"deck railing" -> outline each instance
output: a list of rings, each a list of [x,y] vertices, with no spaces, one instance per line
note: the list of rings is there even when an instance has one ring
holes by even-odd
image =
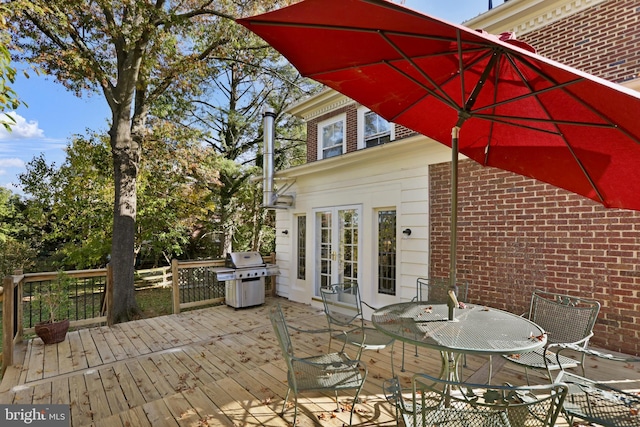
[[[174,260],[172,261],[173,311],[176,315],[183,309],[191,308],[218,303],[223,303],[225,299],[225,282],[219,282],[214,271],[215,268],[224,267],[224,260],[186,261]],[[265,293],[268,295],[275,295],[275,280],[270,276],[265,282]],[[275,263],[275,254],[271,254],[263,257],[264,262],[269,263]]]
[[[47,286],[58,277],[58,272],[26,273],[17,272],[13,275],[3,278],[2,297],[3,308],[2,313],[2,372],[9,366],[13,364],[13,351],[15,344],[21,341],[25,334],[33,333],[35,324],[44,320],[42,311],[36,309],[33,303],[33,296],[42,288]],[[107,283],[107,268],[102,269],[68,271],[64,273],[71,278],[70,297],[72,304],[67,314],[70,321],[70,327],[81,327],[106,322],[104,294]]]
[[[172,286],[173,313],[178,313],[184,309],[225,302],[225,282],[218,282],[213,269],[224,266],[224,260],[188,261],[174,260],[171,266],[148,270],[137,270],[136,275],[136,289],[142,289],[151,286]],[[32,296],[42,287],[57,279],[59,272],[29,273],[16,272],[16,274],[5,277],[0,288],[0,301],[2,305],[2,352],[0,353],[1,373],[9,366],[13,364],[13,353],[15,345],[23,340],[24,335],[34,332],[35,324],[43,320],[42,315],[32,303]],[[106,291],[111,274],[108,267],[103,269],[68,271],[64,272],[72,279],[70,294],[73,304],[69,311],[70,327],[77,328],[107,322],[107,312]],[[272,277],[266,279],[266,295],[275,295],[275,281]],[[275,263],[275,253],[264,257],[264,262]]]

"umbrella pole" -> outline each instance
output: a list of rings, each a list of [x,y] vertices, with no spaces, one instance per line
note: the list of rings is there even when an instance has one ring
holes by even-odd
[[[457,232],[458,188],[458,146],[460,126],[456,126],[452,128],[452,142],[451,147],[452,151],[451,174],[451,208],[450,241],[450,271],[449,275],[450,281],[450,287],[454,290],[457,282],[456,278],[457,240]]]

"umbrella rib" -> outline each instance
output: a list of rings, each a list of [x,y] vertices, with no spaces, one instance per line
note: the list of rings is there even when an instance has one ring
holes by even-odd
[[[385,61],[389,66],[413,81],[424,89],[433,96],[445,103],[455,107],[456,105],[454,101],[436,82],[419,67],[415,63],[413,59],[409,57],[406,53],[390,40],[384,31],[378,31],[378,32],[388,45],[392,47],[399,54],[424,78],[436,88],[440,95],[433,90],[427,87],[392,64],[389,61]]]
[[[491,143],[490,143],[493,138],[494,126],[494,122],[490,122],[489,134],[487,139],[487,143],[485,148],[485,152],[484,165],[487,166],[491,148]],[[493,99],[494,105],[497,101],[498,93],[498,84],[499,77],[498,73],[494,73],[494,84]],[[495,115],[495,106],[492,109],[492,115]]]
[[[608,117],[603,114],[597,109],[593,107],[582,99],[566,89],[569,84],[559,84],[552,78],[545,73],[543,73],[530,63],[528,59],[520,55],[516,55],[521,59],[522,63],[532,70],[540,75],[560,89],[574,100],[602,119],[604,121],[610,124],[611,127],[616,129],[623,133],[624,135],[640,144],[640,140],[627,130],[621,127]],[[583,76],[571,82],[573,84],[586,80]]]
[[[494,118],[502,119],[502,122],[506,123],[510,123],[509,120],[520,121],[524,121],[544,123],[550,123],[556,125],[566,125],[581,126],[597,128],[609,128],[616,129],[616,125],[605,123],[595,123],[553,119],[549,118],[539,118],[520,116],[514,116],[510,115],[508,116],[493,114],[480,114],[474,113],[473,118],[481,118],[487,120]],[[559,130],[558,130],[557,134],[559,135],[563,133]],[[531,128],[542,131],[542,129],[536,128]],[[518,126],[517,124],[513,123],[514,125]]]
[[[493,103],[493,104],[482,106],[473,112],[481,111],[487,109],[493,109],[500,106],[515,102],[526,99],[532,97],[536,97],[541,94],[555,90],[564,87],[569,86],[585,80],[581,78],[573,80],[563,83],[554,86],[539,90],[530,92],[516,97]],[[521,76],[521,77],[529,89],[530,87],[523,76]]]
[[[348,66],[339,68],[331,68],[327,70],[310,73],[306,73],[305,77],[313,78],[315,76],[320,76],[327,73],[339,72],[358,69],[384,64],[391,64],[394,62],[399,62],[405,59],[404,55],[402,59],[382,60],[365,64],[358,63],[358,64]],[[444,51],[440,52],[436,52],[422,55],[418,55],[411,57],[413,61],[429,58],[447,57],[458,53],[451,51]],[[472,66],[483,59],[487,57],[486,49],[475,48],[473,49],[463,49],[462,52],[465,53],[484,52],[485,55],[480,56],[466,66]],[[444,84],[448,83],[456,77],[456,74],[445,81]]]
[[[466,72],[464,65],[462,53],[461,32],[456,28],[456,33],[458,57],[458,69],[460,78],[460,82],[461,104],[461,110],[458,111],[459,116],[458,120],[457,127],[461,127],[463,122],[466,118],[463,120],[460,114],[466,109],[465,100],[465,76]],[[467,117],[468,119],[468,112],[467,113]]]
[[[343,25],[316,24],[308,23],[303,23],[280,21],[276,21],[252,19],[249,23],[250,25],[263,26],[271,26],[296,28],[330,30],[369,33],[380,33],[382,30],[375,28],[361,28]],[[388,34],[399,36],[408,36],[428,40],[450,42],[457,42],[456,38],[441,36],[433,36],[425,34],[418,34],[411,32],[406,32],[394,30],[385,32]],[[479,42],[473,42],[469,41],[470,44],[477,44],[480,48],[484,45]]]
[[[492,115],[474,114],[472,117],[476,119],[484,120],[492,122],[497,123],[508,125],[516,127],[530,130],[538,132],[545,133],[557,136],[562,136],[562,133],[559,131],[555,131],[543,129],[525,124],[515,123],[509,120],[516,119],[525,120],[525,118],[515,118],[511,116],[500,116]],[[535,121],[544,122],[546,121],[540,119]]]
[[[416,84],[424,89],[429,94],[443,103],[457,110],[458,108],[456,104],[450,98],[446,99],[442,97],[432,89],[428,88],[411,76],[407,74],[403,71],[399,69],[389,62],[385,61],[388,66],[415,83]],[[408,107],[404,109],[405,111],[409,109],[420,102],[425,98],[421,97],[414,102]],[[389,117],[389,121],[394,122],[404,111],[402,111],[394,116]]]
[[[563,137],[562,139],[577,164],[593,190],[602,203],[605,204],[605,200],[598,187],[583,163],[576,154],[573,148],[567,139]],[[543,73],[539,73],[546,79],[554,83],[554,86],[559,86],[559,90],[560,90],[568,94],[593,112],[593,109],[583,103],[582,100],[578,99],[565,89],[567,86],[560,85],[548,76]],[[530,85],[521,71],[516,65],[514,58],[512,56],[508,56],[509,61],[520,77],[530,90],[532,89]],[[546,114],[548,119],[552,118],[546,107],[536,95],[535,97],[536,101]],[[513,55],[516,56],[521,60],[523,64],[531,69],[529,62],[519,55]],[[603,127],[616,127],[610,120],[604,120],[610,124]],[[548,120],[554,123],[554,125],[558,130],[558,125],[563,123],[552,120]],[[599,124],[593,124],[589,127],[600,127]],[[576,82],[584,80],[582,79],[576,79]],[[566,124],[573,125],[572,123],[568,123]]]

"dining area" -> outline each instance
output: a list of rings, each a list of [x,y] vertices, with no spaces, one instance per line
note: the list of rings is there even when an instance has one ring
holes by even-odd
[[[288,389],[281,415],[286,418],[289,394],[293,395],[293,422],[295,426],[298,407],[297,396],[310,391],[331,391],[336,393],[336,411],[341,411],[338,395],[350,388],[353,405],[347,405],[349,424],[357,425],[358,403],[362,401],[362,389],[370,376],[367,360],[379,367],[380,363],[388,364],[384,374],[376,374],[375,379],[381,381],[383,396],[399,426],[478,426],[482,425],[507,426],[601,425],[614,427],[640,425],[640,383],[637,379],[640,359],[597,351],[588,347],[600,306],[598,302],[573,296],[540,291],[533,292],[529,313],[516,314],[467,301],[467,284],[451,286],[448,279],[421,279],[416,283],[416,296],[411,300],[376,308],[362,301],[357,283],[336,284],[320,289],[328,327],[317,329],[317,333],[327,333],[337,345],[328,348],[329,359],[324,371],[321,359],[292,357],[296,363],[289,364]],[[599,375],[602,362],[629,369],[628,378],[617,378],[609,372]],[[368,359],[372,353],[389,355],[387,360]],[[285,355],[293,348],[290,341],[280,345]],[[370,321],[364,320],[363,307],[373,310]],[[301,367],[308,363],[316,370],[308,376]],[[294,327],[296,336],[305,331]],[[272,308],[272,323],[278,309]]]
[[[30,340],[15,352],[16,365],[9,368],[3,378],[0,391],[0,404],[66,404],[70,406],[70,426],[228,426],[290,426],[293,419],[293,396],[282,412],[289,385],[287,363],[279,348],[269,317],[271,311],[279,307],[288,325],[303,330],[325,329],[324,333],[307,334],[289,329],[295,357],[303,358],[339,351],[343,343],[334,339],[329,349],[328,322],[321,303],[309,305],[278,297],[267,297],[264,305],[242,310],[242,318],[233,307],[216,306],[106,327],[95,327],[72,331],[64,342],[44,347],[40,340]],[[359,361],[365,368],[365,377],[353,413],[352,425],[387,427],[405,424],[384,392],[385,382],[395,377],[401,389],[411,389],[414,374],[420,373],[439,379],[442,364],[440,352],[423,347],[405,346],[405,371],[401,371],[402,344],[394,339],[393,344],[376,349],[363,348]],[[298,392],[296,426],[301,427],[316,426],[341,427],[348,424],[353,403],[354,390],[340,390],[336,401],[334,392],[329,390]],[[640,364],[593,358],[589,354],[585,363],[588,376],[632,393],[640,390]],[[493,357],[492,385],[525,385],[526,379],[521,367],[500,357]],[[460,356],[460,379],[481,383],[487,383],[489,357],[473,354]],[[535,372],[530,375],[530,385],[548,384],[545,374]],[[351,358],[357,358],[359,347],[347,343],[344,352]],[[555,424],[562,427],[572,425],[560,414]],[[364,328],[376,330],[370,321],[364,320]],[[392,372],[391,359],[396,366]]]

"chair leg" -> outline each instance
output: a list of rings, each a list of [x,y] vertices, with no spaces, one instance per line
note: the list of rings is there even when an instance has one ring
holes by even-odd
[[[364,385],[365,380],[363,380],[360,386],[356,391],[351,409],[350,416],[349,425],[351,426],[352,424],[353,414],[355,410],[356,402],[358,402],[358,398],[361,391]],[[365,378],[366,380],[366,375]]]
[[[402,351],[401,368],[401,372],[405,372],[405,344],[403,341],[402,346]]]
[[[296,425],[297,413],[297,407],[298,405],[297,392],[294,397],[294,414],[293,421],[292,425],[294,426]]]
[[[287,404],[289,395],[291,391],[291,388],[288,388],[287,392],[284,399],[282,413],[281,411],[281,415],[284,415],[284,413],[286,409]]]

